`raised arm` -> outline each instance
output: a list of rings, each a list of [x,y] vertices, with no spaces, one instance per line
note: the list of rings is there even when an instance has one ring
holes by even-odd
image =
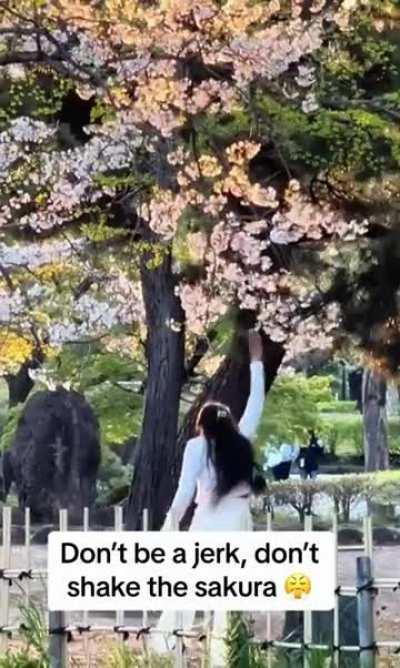
[[[261,418],[264,404],[265,392],[265,387],[264,368],[262,360],[262,346],[261,337],[255,332],[249,332],[249,339],[250,361],[250,392],[246,407],[239,424],[239,428],[242,434],[251,440],[254,437]]]
[[[177,490],[169,511],[163,528],[173,529],[177,529],[179,523],[194,497],[196,490],[197,479],[201,471],[204,444],[200,438],[195,438],[188,441],[185,448],[180,476]]]

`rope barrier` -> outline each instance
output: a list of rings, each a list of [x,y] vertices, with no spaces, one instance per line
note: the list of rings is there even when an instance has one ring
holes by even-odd
[[[360,593],[364,591],[369,591],[374,594],[372,595],[377,595],[379,592],[379,588],[375,586],[373,578],[366,583],[356,588],[356,593]]]
[[[136,639],[139,640],[142,636],[150,634],[151,632],[152,627],[150,626],[146,626],[148,627],[143,627],[139,629],[136,635]]]
[[[49,629],[49,635],[58,635],[62,636],[66,635],[67,637],[67,642],[72,642],[74,639],[72,633],[69,629],[68,627],[62,627],[64,626],[60,627],[56,627]]]

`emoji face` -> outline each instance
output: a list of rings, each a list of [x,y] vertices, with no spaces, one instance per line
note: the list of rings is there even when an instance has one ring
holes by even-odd
[[[311,590],[311,582],[310,578],[306,575],[302,573],[293,573],[286,578],[285,583],[285,590],[287,594],[292,595],[296,599],[300,599],[304,596],[308,595]]]

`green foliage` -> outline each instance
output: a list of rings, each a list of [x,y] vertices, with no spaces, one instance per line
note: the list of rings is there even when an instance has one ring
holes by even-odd
[[[97,386],[93,387],[86,392],[86,396],[99,420],[100,424],[102,443],[106,445],[119,444],[123,443],[129,438],[138,434],[140,429],[142,414],[142,396],[126,390],[114,385],[112,380],[107,380]]]
[[[297,512],[301,522],[306,514],[312,513],[316,501],[324,495],[331,499],[333,505],[343,521],[349,521],[352,506],[358,501],[363,500],[367,501],[372,499],[375,503],[385,505],[398,503],[400,499],[400,471],[387,471],[377,473],[340,475],[327,477],[322,479],[307,481],[292,479],[268,484],[266,499],[269,507],[273,509],[278,507],[289,506]]]
[[[363,453],[363,429],[362,416],[358,413],[349,413],[345,410],[337,413],[322,412],[320,416],[321,419],[322,431],[326,440],[330,453],[339,456],[361,456]],[[400,420],[396,417],[388,419],[388,431],[389,453],[396,454],[400,452]],[[345,402],[337,402],[341,404]]]
[[[50,361],[46,366],[50,375],[62,383],[68,383],[78,391],[84,393],[100,422],[102,445],[107,445],[123,443],[129,438],[138,434],[141,422],[143,397],[137,391],[137,386],[143,380],[144,370],[140,361],[128,356],[115,353],[103,353],[95,349],[73,346],[65,346],[59,356],[55,359]]]
[[[25,404],[20,404],[14,407],[13,407],[8,410],[7,417],[4,423],[0,438],[0,452],[3,452],[7,450],[11,447],[15,432]]]
[[[311,513],[315,501],[321,494],[323,490],[320,481],[309,480],[305,481],[296,479],[290,479],[286,481],[268,483],[266,497],[268,505],[272,510],[278,507],[290,505],[298,514],[300,521],[304,520],[305,515]]]
[[[319,402],[317,407],[320,412],[323,413],[348,414],[353,414],[357,412],[356,402],[352,401],[339,401],[335,400],[333,401],[323,402]]]
[[[276,445],[285,441],[303,443],[308,442],[308,429],[314,429],[320,432],[324,432],[324,424],[321,419],[318,410],[318,403],[332,401],[331,378],[327,376],[313,376],[309,378],[302,373],[288,376],[282,376],[277,379],[269,392],[261,425],[259,431],[258,443],[264,447],[266,443]]]
[[[323,486],[324,492],[333,500],[334,504],[335,510],[344,522],[349,522],[351,506],[358,500],[367,498],[374,492],[374,482],[372,476],[352,475],[341,475],[324,482]]]
[[[400,45],[394,33],[378,33],[366,10],[349,30],[336,35],[334,49],[331,43],[320,50],[318,56],[319,64],[314,73],[315,81],[312,89],[318,99],[318,108],[312,113],[305,113],[296,101],[288,101],[273,94],[268,90],[258,89],[248,113],[255,109],[257,118],[262,127],[279,145],[283,157],[289,164],[293,162],[314,173],[322,169],[342,174],[346,171],[356,178],[363,179],[397,169],[400,155],[400,134],[396,120],[400,79]]]
[[[121,228],[113,228],[108,225],[108,219],[105,215],[101,215],[98,222],[86,223],[81,226],[81,231],[86,237],[86,238],[95,243],[101,243],[126,236],[130,233],[128,231]]]
[[[20,610],[21,618],[20,633],[25,643],[25,647],[16,651],[7,651],[5,655],[0,656],[0,668],[49,668],[48,641],[48,636],[43,614],[32,604],[28,606],[21,605]]]
[[[272,664],[268,659],[266,652],[251,640],[251,634],[243,613],[239,612],[230,612],[229,617],[228,633],[226,645],[227,649],[226,656],[226,668],[266,668],[271,665],[275,668],[289,668],[297,664],[302,658],[301,651],[293,650],[289,652],[284,650],[274,650],[272,654]],[[307,660],[305,665],[309,668],[327,668],[326,660],[329,659],[329,651],[312,650],[307,653]]]
[[[251,130],[252,124],[251,115],[243,107],[237,107],[230,115],[222,114],[210,115],[200,114],[194,121],[194,127],[196,134],[196,148],[198,152],[207,151],[214,151],[216,145],[223,148],[242,135],[248,137]]]
[[[8,410],[8,388],[6,383],[0,379],[0,439],[3,432],[4,426],[7,420]],[[1,443],[0,445],[0,451],[1,449]]]
[[[228,630],[226,642],[226,664],[227,668],[261,668],[265,665],[263,661],[262,653],[258,647],[251,642],[251,635],[244,614],[240,612],[231,612],[229,615]]]
[[[41,120],[51,120],[61,108],[65,94],[73,87],[69,80],[38,64],[30,71],[26,71],[23,78],[15,80],[3,79],[0,84],[0,128],[4,128],[10,120],[22,116],[28,116]]]
[[[359,178],[363,178],[396,169],[399,161],[400,133],[395,124],[382,118],[378,113],[361,108],[357,109],[333,110],[320,109],[311,116],[298,109],[281,103],[264,92],[256,101],[266,124],[272,127],[272,132],[279,142],[284,157],[290,162],[299,162],[312,171],[323,169],[328,170],[338,169],[350,172]]]
[[[123,465],[117,454],[107,447],[103,447],[102,459],[97,484],[97,501],[99,504],[112,505],[119,503],[128,496],[130,483],[132,479],[133,469],[131,465]]]

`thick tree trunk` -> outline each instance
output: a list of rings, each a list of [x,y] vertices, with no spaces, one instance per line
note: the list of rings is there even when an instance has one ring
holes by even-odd
[[[225,358],[215,374],[209,381],[187,414],[179,433],[176,465],[174,471],[174,490],[179,476],[181,460],[186,441],[194,435],[196,419],[200,408],[206,401],[213,400],[228,404],[235,418],[239,420],[245,408],[249,392],[250,381],[249,364],[249,358],[247,346],[247,334],[239,330],[234,337],[230,355]],[[284,355],[283,347],[264,336],[263,341],[264,354],[265,388],[267,394],[272,385]],[[183,520],[182,527],[188,526],[193,510],[193,506],[188,512]]]
[[[367,471],[384,470],[389,468],[388,438],[388,432],[386,408],[386,381],[372,370],[365,369],[363,374],[362,395],[363,417],[363,425],[365,468]]]
[[[160,528],[173,492],[174,479],[173,474],[176,460],[178,415],[184,364],[184,333],[183,328],[184,316],[179,300],[175,294],[175,282],[171,267],[171,258],[169,253],[158,267],[149,269],[146,263],[149,258],[143,257],[141,269],[142,286],[148,332],[147,349],[148,376],[141,436],[135,451],[133,480],[128,504],[127,527],[131,530],[139,530],[142,526],[143,509],[148,508],[150,529]],[[180,323],[181,327],[174,327],[174,323]]]

